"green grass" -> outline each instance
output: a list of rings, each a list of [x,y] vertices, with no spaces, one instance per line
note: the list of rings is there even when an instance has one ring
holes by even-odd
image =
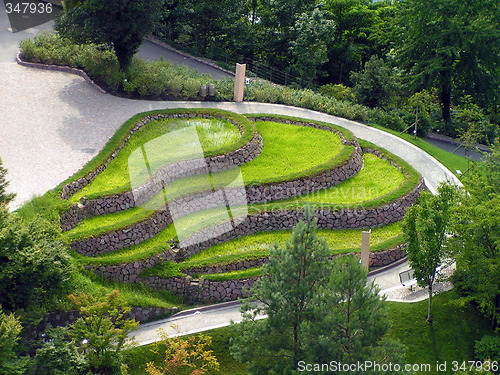
[[[434,299],[435,322],[431,325],[425,321],[427,301],[415,303],[407,303],[385,302],[388,306],[389,318],[392,322],[392,327],[387,336],[399,340],[407,346],[406,355],[406,363],[428,363],[434,365],[438,362],[448,361],[448,371],[451,366],[451,361],[460,361],[475,360],[473,348],[475,341],[492,332],[488,325],[488,323],[475,307],[468,305],[462,307],[458,305],[456,294],[452,291],[437,295]],[[235,325],[214,330],[203,332],[212,338],[213,342],[210,348],[218,359],[220,366],[219,372],[207,372],[207,375],[223,374],[240,375],[246,374],[244,366],[232,357],[229,350],[231,343],[231,338],[237,334]],[[129,349],[125,353],[125,362],[130,366],[130,375],[142,375],[147,362],[156,360],[150,349],[151,345]],[[432,371],[421,374],[432,374],[437,372]],[[449,370],[446,374],[452,374]]]
[[[333,187],[308,194],[297,198],[293,198],[282,202],[284,203],[297,202],[324,203],[346,205],[350,205],[370,201],[383,196],[393,191],[405,181],[405,176],[401,171],[390,164],[390,162],[383,160],[372,154],[364,154],[363,157],[364,164],[362,169],[356,176],[345,181]]]
[[[413,169],[408,169],[405,165],[405,170],[410,176],[406,181],[403,173],[387,161],[370,154],[363,155],[364,165],[361,171],[355,176],[334,187],[316,192],[300,197],[291,199],[286,201],[252,205],[248,206],[250,212],[265,210],[273,208],[287,207],[292,203],[302,205],[306,202],[321,203],[327,205],[338,206],[335,208],[347,207],[356,204],[363,203],[363,207],[375,206],[396,198],[413,188],[420,177]],[[140,208],[133,208],[128,210],[106,215],[95,216],[83,221],[74,229],[65,233],[65,237],[69,242],[94,236],[129,226],[152,215],[152,211]]]
[[[147,154],[148,162],[152,171],[156,171],[163,166],[179,160],[186,160],[199,157],[196,151],[196,147],[188,147],[193,140],[190,133],[186,134],[181,130],[191,127],[196,127],[202,149],[207,154],[217,154],[236,143],[240,137],[240,133],[237,127],[228,121],[217,119],[207,119],[198,118],[194,119],[164,119],[151,121],[140,129],[130,138],[125,146],[111,162],[103,172],[97,176],[94,181],[72,197],[71,201],[75,202],[84,196],[92,196],[96,194],[104,195],[108,192],[127,191],[131,186],[131,178],[134,182],[134,186],[138,186],[146,181],[149,176],[143,168],[143,157],[141,146],[147,145],[144,150]],[[171,142],[174,135],[176,142]]]
[[[416,303],[404,303],[388,302],[389,314],[393,325],[389,333],[389,337],[398,339],[407,346],[406,357],[407,363],[429,363],[434,365],[437,361],[441,362],[448,361],[448,370],[450,370],[450,361],[463,361],[474,360],[474,347],[475,341],[481,339],[483,335],[493,334],[488,322],[473,305],[461,305],[455,292],[451,291],[436,296],[433,300],[433,310],[434,320],[432,324],[426,323],[427,307],[428,300]]]
[[[374,127],[397,136],[409,142],[423,150],[432,156],[440,162],[458,177],[461,177],[456,172],[456,170],[460,170],[461,172],[465,172],[468,167],[468,162],[467,158],[463,157],[441,149],[420,138],[415,139],[412,135],[404,133],[402,135],[400,132],[393,130],[380,126],[372,126]]]
[[[158,290],[139,284],[121,283],[119,282],[106,280],[88,272],[82,271],[73,273],[73,282],[74,284],[73,293],[85,292],[94,295],[101,295],[108,294],[114,290],[118,290],[130,306],[145,307],[161,307],[166,308],[177,307],[184,309],[189,307],[182,303],[182,299],[173,295],[170,291],[164,290]],[[68,308],[72,307],[68,299]]]
[[[252,161],[242,166],[241,171],[245,184],[260,183],[270,180],[278,180],[283,179],[288,175],[293,175],[322,165],[338,156],[343,147],[339,136],[334,133],[308,127],[282,124],[283,123],[256,123],[264,141],[264,147],[260,155]],[[139,207],[112,214],[95,216],[84,221],[65,235],[68,241],[84,238],[131,225],[152,215],[152,211]],[[168,196],[172,199],[178,196],[207,186],[207,175],[202,175],[179,180],[169,185],[167,189]],[[229,171],[222,173],[212,174],[216,181],[212,181],[216,187],[224,184],[233,177],[234,171]],[[107,168],[95,181],[76,195],[75,199],[92,189],[107,176]],[[302,152],[312,154],[312,157],[304,158]],[[151,200],[157,200],[163,193],[159,194]]]
[[[167,277],[182,276],[184,269],[219,265],[244,260],[256,259],[269,256],[269,247],[276,242],[283,246],[290,236],[292,231],[284,231],[262,232],[238,238],[210,247],[180,263],[165,262],[143,272],[142,276],[158,276]],[[325,238],[333,254],[342,254],[350,252],[359,252],[361,244],[361,230],[351,229],[344,230],[319,230],[318,234]],[[392,247],[402,242],[400,223],[395,223],[379,228],[373,228],[371,236],[371,251],[379,251]],[[244,272],[240,274],[233,274],[235,278],[245,278]],[[234,277],[225,273],[222,277],[227,280]]]
[[[204,276],[205,279],[213,281],[223,281],[241,279],[255,278],[261,276],[261,272],[260,267],[255,267],[241,270],[222,273],[216,274],[209,274]]]

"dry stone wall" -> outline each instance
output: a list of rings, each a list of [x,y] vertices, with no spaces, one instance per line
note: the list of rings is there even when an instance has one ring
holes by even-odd
[[[202,303],[219,302],[235,300],[241,297],[248,297],[248,292],[257,278],[237,280],[217,281],[207,280],[202,278],[198,281],[194,281],[192,275],[196,273],[205,274],[221,273],[261,266],[263,264],[269,262],[268,258],[260,258],[258,259],[241,261],[223,265],[208,267],[193,268],[189,270],[183,270],[190,275],[183,277],[164,278],[155,276],[143,278],[138,278],[136,274],[122,273],[118,273],[116,268],[112,269],[111,266],[94,269],[96,273],[105,278],[135,283],[139,282],[158,289],[164,289],[172,291],[175,294],[183,297],[188,301],[192,303]],[[401,244],[392,249],[378,252],[372,252],[370,255],[370,267],[379,267],[388,265],[402,258],[407,254],[405,252],[406,244]]]
[[[60,225],[63,231],[67,231],[75,227],[78,223],[91,216],[112,213],[128,209],[137,206],[146,202],[168,184],[177,179],[205,173],[222,171],[242,165],[252,160],[261,153],[263,145],[262,138],[259,133],[255,132],[251,140],[241,147],[225,154],[208,157],[204,159],[204,166],[200,168],[199,160],[188,160],[170,164],[158,170],[153,178],[133,191],[88,200],[83,198],[69,210],[61,215]],[[135,132],[151,121],[166,118],[215,118],[226,119],[221,116],[214,116],[207,114],[165,114],[161,115],[147,116],[134,127],[121,146],[101,165],[85,176],[66,185],[62,190],[62,198],[67,199],[78,191],[82,189],[97,177],[118,154]],[[242,133],[242,126],[234,121],[227,120],[236,125]]]
[[[273,231],[293,228],[303,217],[303,210],[293,205],[288,209],[270,210],[247,216],[243,222],[234,227],[227,228],[228,223],[224,223],[199,232],[188,241],[192,244],[176,250],[175,261],[181,261],[209,247],[240,237],[264,231]],[[330,206],[318,207],[316,213],[319,229],[359,229],[383,226],[401,220],[404,216],[406,209],[414,204],[421,191],[427,189],[422,178],[418,185],[407,194],[387,204],[371,208],[348,208],[336,209]],[[154,236],[172,221],[168,210],[156,212],[153,217],[134,226],[116,231],[97,237],[71,243],[72,248],[79,253],[88,256],[92,256],[134,245]],[[212,233],[223,233],[212,238]]]

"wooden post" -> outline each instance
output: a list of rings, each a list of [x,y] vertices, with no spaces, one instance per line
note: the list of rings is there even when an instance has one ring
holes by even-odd
[[[246,64],[236,64],[236,73],[234,83],[234,96],[233,100],[236,102],[241,102],[243,101],[244,93],[244,85],[246,68]]]
[[[369,267],[370,255],[370,244],[371,228],[370,231],[363,231],[362,234],[361,256],[361,264],[364,269],[368,271]]]

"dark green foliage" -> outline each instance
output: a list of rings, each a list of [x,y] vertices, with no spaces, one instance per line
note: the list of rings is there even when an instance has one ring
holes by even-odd
[[[476,356],[478,360],[483,361],[487,359],[500,363],[500,336],[484,336],[482,339],[476,342],[475,349]]]
[[[460,197],[460,204],[456,209],[451,245],[456,253],[457,270],[454,276],[454,282],[460,292],[469,299],[473,300],[491,321],[494,327],[500,326],[500,249],[500,185],[500,146],[498,142],[492,146],[492,153],[486,157],[484,162],[475,163],[466,175],[466,183],[467,193],[463,193]]]
[[[354,72],[351,74],[351,78],[354,84],[353,92],[358,102],[363,105],[373,108],[377,107],[381,108],[387,106],[390,102],[391,98],[398,93],[396,91],[398,86],[396,77],[390,68],[383,61],[383,60],[373,55],[366,64],[362,72]]]
[[[407,251],[409,263],[414,272],[415,279],[421,287],[427,287],[429,292],[429,297],[427,321],[432,322],[432,312],[431,308],[432,304],[433,285],[437,276],[437,269],[446,259],[450,255],[446,246],[447,232],[450,226],[451,211],[455,200],[456,192],[455,187],[446,184],[440,186],[438,190],[439,194],[434,196],[427,192],[421,193],[416,205],[408,209],[404,218],[403,225],[404,238],[408,243]]]
[[[333,358],[338,361],[348,363],[362,362],[374,356],[381,358],[387,358],[396,346],[399,353],[405,352],[398,343],[389,341],[381,341],[383,337],[390,327],[384,303],[378,294],[379,288],[372,282],[367,285],[367,272],[363,270],[359,264],[359,258],[354,256],[341,256],[333,259],[329,282],[316,290],[316,294],[312,301],[313,316],[302,323],[306,363],[327,363]]]
[[[8,193],[7,194],[6,189],[9,184],[9,183],[6,179],[7,169],[5,169],[2,165],[2,161],[0,157],[0,206],[5,205],[6,205],[15,198],[15,194],[13,193]]]
[[[22,328],[20,321],[12,314],[6,314],[2,311],[2,307],[0,305],[0,375],[19,375],[23,374],[27,367],[29,362],[29,358],[19,357],[16,352],[17,346]]]
[[[62,13],[56,21],[56,29],[64,36],[78,43],[91,43],[108,44],[113,48],[122,71],[126,71],[132,60],[133,55],[137,52],[145,37],[152,31],[159,16],[159,9],[162,4],[161,0],[87,0]]]
[[[0,213],[0,270],[0,304],[9,310],[25,309],[55,302],[68,291],[71,268],[65,247],[58,238],[58,233],[56,229],[42,219],[38,218],[31,221],[24,221],[2,209]]]
[[[122,350],[126,347],[127,334],[138,326],[138,322],[124,317],[131,309],[116,290],[103,297],[95,297],[89,294],[82,293],[78,294],[71,294],[69,297],[82,316],[68,327],[67,335],[78,348],[78,352],[83,354],[93,375],[107,375],[122,374],[121,363]]]
[[[270,251],[270,263],[262,268],[263,275],[252,290],[252,296],[262,304],[258,306],[246,303],[243,308],[245,319],[240,325],[231,349],[234,356],[246,366],[250,374],[274,373],[279,374],[288,374],[299,369],[299,360],[308,363],[327,363],[333,359],[352,361],[371,358],[387,358],[387,348],[398,347],[398,353],[403,352],[398,344],[379,340],[389,328],[383,305],[378,295],[378,289],[372,284],[366,285],[367,273],[361,269],[358,258],[352,256],[338,257],[330,264],[328,260],[329,250],[325,241],[316,235],[316,223],[310,207],[305,210],[305,219],[294,228],[292,236],[283,250],[276,245]],[[268,316],[265,321],[259,322],[254,319],[259,312]]]
[[[399,3],[399,12],[396,18],[397,26],[392,37],[395,43],[397,64],[406,70],[415,90],[426,88],[438,87],[442,109],[442,115],[445,125],[445,131],[449,130],[451,122],[451,108],[453,91],[457,89],[464,94],[472,94],[486,107],[498,100],[498,85],[500,62],[498,51],[500,47],[500,12],[497,0],[411,0]]]
[[[35,375],[90,375],[88,361],[83,354],[78,352],[74,342],[68,340],[66,328],[59,327],[45,332],[44,345],[36,351],[34,367],[33,371]]]

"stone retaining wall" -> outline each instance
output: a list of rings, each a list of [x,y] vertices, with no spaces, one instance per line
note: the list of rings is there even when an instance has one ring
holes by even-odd
[[[140,205],[146,202],[164,187],[176,179],[204,173],[222,171],[234,166],[242,165],[254,159],[260,152],[262,148],[262,138],[256,133],[251,141],[240,149],[230,152],[226,155],[220,155],[207,159],[210,170],[192,168],[173,165],[161,170],[149,183],[133,192],[129,191],[121,194],[113,195],[90,200],[82,199],[79,204],[74,205],[72,209],[63,214],[60,221],[62,230],[66,231],[72,229],[80,222],[88,217],[116,212]],[[286,199],[331,187],[357,174],[362,167],[362,151],[357,141],[347,141],[343,134],[327,126],[306,122],[302,123],[295,121],[293,124],[313,127],[336,133],[344,145],[353,145],[354,149],[350,157],[340,164],[330,169],[289,181],[271,183],[257,184],[245,187],[248,203],[260,203]],[[84,186],[78,185],[79,190],[91,181],[83,180]]]
[[[318,219],[318,229],[358,229],[378,227],[402,220],[408,207],[413,206],[421,191],[427,189],[422,178],[418,185],[408,193],[392,202],[377,207],[364,209],[346,208],[339,210],[327,206],[317,208],[315,214]],[[176,260],[181,261],[209,247],[237,238],[259,232],[291,229],[302,219],[304,214],[302,209],[293,208],[288,210],[267,211],[247,216],[242,223],[220,235],[206,240],[203,238],[215,232],[220,233],[217,227],[211,227],[206,232],[201,231],[196,234],[197,240],[191,240],[195,244],[181,248],[177,251]]]
[[[314,176],[281,183],[252,186],[245,186],[247,204],[282,200],[316,191],[333,186],[347,178],[354,176],[362,166],[362,155],[354,150],[353,156],[342,165]],[[137,244],[153,237],[172,222],[168,207],[161,210],[146,219],[130,226],[95,237],[71,243],[71,247],[80,254],[91,256],[120,249]],[[82,200],[82,202],[61,216],[61,224],[65,229],[69,229],[80,221],[95,214],[97,207],[133,207],[134,196],[129,192],[114,202],[117,204],[110,204],[108,198],[101,198],[91,201]],[[178,198],[171,203],[182,208],[183,216],[211,208],[225,207],[226,202],[220,202],[205,192]],[[239,190],[224,189],[226,195],[233,195],[231,202],[245,201],[245,197],[239,197]]]
[[[260,267],[264,264],[269,262],[269,257],[264,257],[262,258],[245,260],[212,266],[200,267],[195,267],[182,270],[182,272],[190,276],[223,273],[247,269],[256,267]],[[370,252],[370,260],[369,267],[379,267],[388,265],[402,258],[406,255],[405,250],[407,244],[403,244],[395,247],[395,248],[377,252]]]
[[[217,281],[208,280],[201,278],[198,282],[193,281],[191,275],[183,278],[179,277],[175,278],[148,277],[140,280],[142,282],[154,288],[171,290],[175,294],[184,297],[189,303],[209,303],[229,301],[248,296],[248,292],[252,287],[257,278],[237,280]],[[404,250],[407,245],[403,244],[396,247],[396,248],[370,254],[370,267],[384,266],[392,263],[402,258],[406,255]],[[211,271],[224,270],[224,267],[234,268],[234,270],[247,268],[243,268],[246,261],[235,263],[231,265],[200,268],[201,273],[216,273]],[[253,266],[257,266],[268,261],[267,257],[252,261],[248,261]]]
[[[178,249],[175,256],[175,261],[181,261],[207,248],[233,239],[263,231],[290,229],[303,219],[303,211],[294,205],[289,209],[283,209],[258,213],[247,216],[243,222],[233,228],[228,222],[198,232],[188,240],[194,244]],[[406,209],[414,204],[421,191],[427,189],[422,178],[418,185],[410,192],[394,201],[378,207],[364,209],[348,208],[337,209],[327,206],[317,208],[316,213],[319,229],[359,229],[377,227],[385,225],[401,220],[404,216]],[[150,220],[139,223],[132,227],[108,233],[102,236],[75,242],[70,246],[80,254],[91,256],[134,245],[154,236],[171,221],[169,211],[159,211]],[[223,233],[220,235],[213,237],[213,233]]]

